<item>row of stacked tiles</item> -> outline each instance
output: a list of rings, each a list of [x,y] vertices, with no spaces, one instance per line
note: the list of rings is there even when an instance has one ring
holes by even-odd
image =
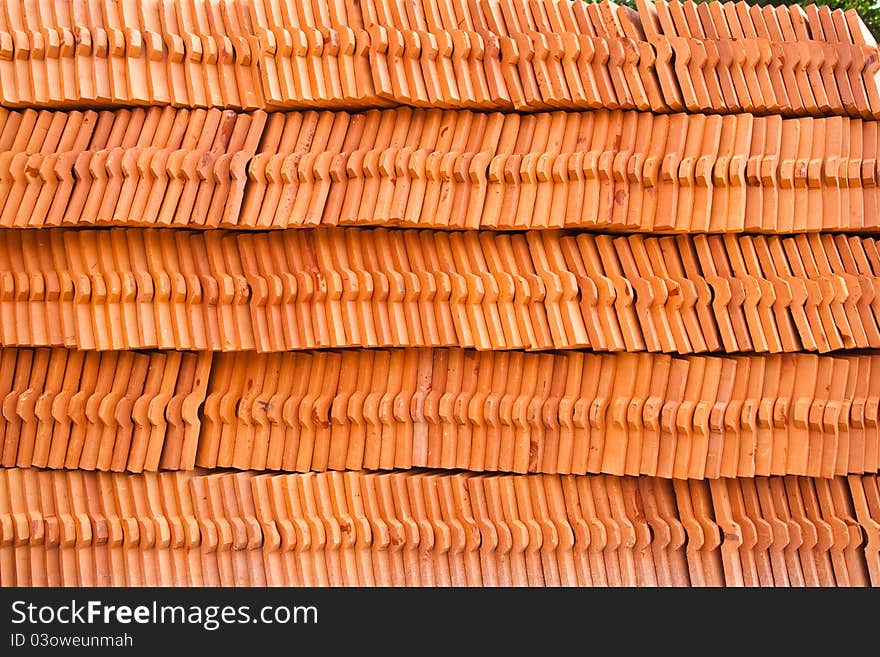
[[[219,354],[184,352],[96,352],[19,348],[0,351],[0,445],[3,465],[133,472],[200,467],[298,471],[434,468],[484,471],[629,474],[691,479],[794,474],[827,477],[880,470],[878,407],[880,400],[880,355],[852,355],[833,357],[796,354],[724,358],[629,354],[482,352],[454,349],[415,349]]]
[[[341,473],[299,475],[193,474],[121,475],[0,469],[0,584],[7,586],[716,586],[863,586],[880,584],[880,490],[876,476],[823,479],[784,477],[682,482],[643,477],[525,475],[521,476]]]
[[[0,227],[141,225],[267,229],[323,225],[391,225],[453,229],[531,229],[564,228],[667,232],[801,232],[827,230],[878,230],[878,123],[842,117],[783,119],[779,116],[656,114],[629,111],[557,112],[526,115],[412,108],[347,112],[242,113],[153,107],[111,111],[0,111]]]
[[[791,237],[682,235],[674,237],[615,236],[541,231],[510,233],[344,228],[329,228],[263,233],[116,228],[0,231],[0,343],[4,346],[62,346],[101,350],[153,348],[267,352],[320,347],[455,346],[489,349],[564,349],[588,347],[596,351],[735,352],[826,351],[880,346],[878,281],[880,258],[874,238],[816,233]]]
[[[638,11],[605,0],[594,5],[572,0],[420,0],[416,2],[356,0],[196,0],[96,2],[69,0],[42,3],[10,0],[0,13],[0,101],[8,106],[164,105],[253,109],[263,107],[372,107],[399,104],[480,109],[617,108],[663,111],[783,113],[789,115],[841,114],[867,118],[880,116],[880,97],[875,76],[878,66],[876,42],[855,11],[830,10],[826,7],[762,7],[741,2],[637,2]]]

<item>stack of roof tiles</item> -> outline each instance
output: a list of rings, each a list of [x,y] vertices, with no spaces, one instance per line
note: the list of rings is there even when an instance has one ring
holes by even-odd
[[[574,0],[9,0],[0,13],[0,586],[880,586],[880,168],[880,52],[857,13],[815,6],[757,7],[742,2],[638,1],[636,8]]]

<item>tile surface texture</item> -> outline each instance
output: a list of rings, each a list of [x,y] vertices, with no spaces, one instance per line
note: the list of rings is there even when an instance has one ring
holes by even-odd
[[[0,586],[782,587],[880,586],[880,130],[880,55],[876,41],[854,10],[709,1],[637,0],[634,7],[578,0],[8,0],[0,5]]]

